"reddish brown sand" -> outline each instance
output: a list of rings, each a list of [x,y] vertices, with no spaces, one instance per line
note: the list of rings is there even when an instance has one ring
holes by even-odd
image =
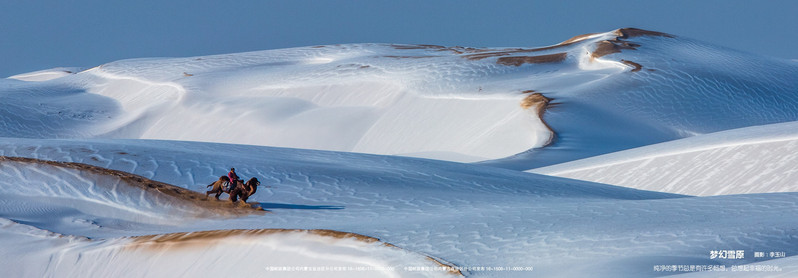
[[[511,56],[516,54],[537,52],[550,50],[559,48],[574,44],[583,41],[588,37],[599,33],[590,33],[581,35],[575,36],[556,45],[546,47],[534,48],[484,49],[486,48],[451,47],[447,47],[436,45],[398,45],[396,44],[390,45],[396,49],[424,49],[440,51],[448,51],[458,55],[469,60],[480,60],[488,58],[498,57],[497,64],[512,66],[519,66],[528,63],[535,64],[561,62],[567,58],[567,53],[561,53],[533,56]],[[634,28],[623,28],[613,31],[617,38],[610,40],[604,40],[596,43],[595,49],[591,54],[591,58],[598,58],[615,53],[619,53],[623,50],[636,50],[641,45],[631,42],[625,40],[629,38],[645,36],[657,36],[661,37],[674,38],[674,36],[666,33],[645,30]],[[434,57],[436,56],[385,56],[391,58],[417,58]],[[633,62],[623,62],[635,67],[632,71],[637,72],[643,67],[638,64]]]
[[[113,176],[118,178],[126,185],[137,187],[151,195],[155,198],[169,198],[173,202],[182,203],[191,206],[195,206],[197,212],[204,212],[207,214],[219,216],[240,216],[252,214],[262,214],[266,212],[261,209],[241,202],[237,203],[233,203],[229,201],[218,201],[213,198],[207,198],[204,194],[183,188],[161,182],[148,179],[144,177],[125,172],[109,169],[81,163],[52,161],[29,158],[0,156],[0,163],[11,162],[45,165],[74,169],[94,175],[109,176]],[[98,182],[97,186],[104,186],[104,184]],[[113,185],[108,185],[110,190]]]
[[[640,46],[639,44],[631,43],[617,39],[615,40],[607,40],[601,41],[596,44],[596,48],[591,54],[591,58],[599,58],[611,54],[616,53],[620,53],[621,51],[626,49],[635,50]]]
[[[336,239],[352,239],[367,243],[380,243],[387,247],[400,248],[392,244],[383,242],[377,238],[354,233],[323,229],[235,229],[231,230],[218,230],[163,234],[131,237],[133,243],[125,247],[128,249],[142,249],[160,252],[165,249],[203,247],[226,238],[238,236],[255,237],[275,234],[298,233],[306,233]],[[459,269],[453,265],[425,255],[425,258],[448,270],[449,274],[460,276],[464,276]]]
[[[584,34],[575,36],[569,39],[558,44],[556,45],[568,45],[583,40],[588,37],[592,35],[599,34],[597,33],[587,33],[589,34]]]
[[[385,56],[381,56],[385,58],[404,59],[413,59],[428,58],[432,58],[437,56],[399,56],[391,55],[387,55]]]
[[[533,90],[527,90],[522,93],[527,94],[527,95],[521,102],[520,106],[524,109],[529,109],[534,108],[539,118],[546,128],[551,132],[551,136],[547,141],[542,147],[545,147],[553,144],[556,139],[557,135],[551,127],[545,121],[543,116],[548,109],[553,106],[551,103],[552,99],[544,96],[544,95]]]
[[[665,33],[659,32],[640,29],[634,28],[622,28],[615,31],[616,35],[622,38],[627,38],[645,36],[657,36],[670,38],[674,38],[675,36]]]
[[[394,44],[389,45],[395,49],[404,50],[425,49],[444,49],[447,47],[436,45],[428,45],[424,44],[418,45],[412,45]]]
[[[557,53],[555,54],[544,55],[536,56],[522,56],[502,57],[498,58],[497,63],[502,65],[515,66],[520,66],[526,63],[538,64],[543,63],[552,63],[564,61],[567,57],[567,53]]]
[[[630,71],[632,72],[636,72],[641,70],[642,69],[642,65],[638,64],[638,63],[622,59],[621,62],[624,62],[622,63],[635,67]]]

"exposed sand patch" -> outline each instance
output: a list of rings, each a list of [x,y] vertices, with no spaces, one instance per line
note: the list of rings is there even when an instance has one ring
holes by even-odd
[[[469,47],[453,46],[455,47],[451,47],[444,49],[439,50],[442,51],[447,50],[456,54],[473,53],[481,53],[493,51],[491,49],[479,48]]]
[[[401,56],[391,55],[388,55],[384,56],[380,56],[385,58],[404,59],[415,59],[428,58],[432,58],[437,56]]]
[[[481,48],[454,46],[448,47],[437,45],[420,44],[416,45],[390,44],[392,48],[400,50],[428,50],[445,51],[449,51],[456,54],[473,53],[479,53],[493,51],[495,50]]]
[[[542,115],[545,109],[548,105],[551,99],[548,98],[537,92],[533,90],[528,90],[523,92],[525,94],[529,94],[521,101],[521,107],[524,109],[535,108],[539,110],[537,114]]]
[[[467,55],[461,56],[469,60],[481,60],[486,58],[504,56],[509,55],[512,53],[517,53],[515,52],[496,51],[498,52],[491,52],[476,54]]]
[[[550,146],[556,139],[557,135],[555,131],[548,125],[543,116],[548,108],[550,107],[550,103],[552,99],[546,97],[542,94],[533,90],[528,90],[523,92],[524,94],[528,94],[521,102],[520,106],[524,109],[534,109],[543,125],[550,131],[550,136],[547,141],[542,147]]]
[[[131,237],[133,242],[124,247],[127,249],[137,250],[142,249],[161,252],[167,249],[200,247],[217,244],[226,239],[234,237],[249,237],[253,238],[281,234],[307,234],[334,239],[352,239],[360,242],[372,244],[376,243],[386,247],[395,248],[403,251],[403,249],[392,244],[384,242],[377,238],[354,233],[323,229],[236,229],[232,230],[219,230],[177,233],[164,234],[140,236]],[[454,265],[426,255],[418,254],[443,269],[446,269],[449,274],[459,276],[463,276],[462,272]]]
[[[599,33],[589,33],[575,36],[555,45],[537,48],[517,48],[495,49],[461,47],[457,46],[453,47],[448,47],[437,45],[409,45],[391,44],[390,46],[396,49],[405,50],[424,50],[449,51],[462,57],[469,60],[480,60],[488,58],[498,57],[497,63],[503,65],[519,66],[526,63],[550,63],[563,61],[567,57],[567,53],[559,53],[535,56],[511,56],[518,54],[546,51],[568,46],[583,41],[588,38]],[[644,36],[653,36],[672,37],[674,36],[664,33],[633,28],[623,28],[613,31],[618,37],[612,40],[604,40],[597,43],[595,49],[591,54],[591,58],[599,58],[614,53],[619,53],[623,50],[630,49],[634,50],[641,45],[623,40],[626,38]],[[419,58],[434,57],[436,56],[384,56],[390,58]]]
[[[413,45],[395,44],[394,44],[389,45],[395,49],[402,50],[410,50],[431,49],[445,49],[446,47],[438,45],[418,44],[420,45],[411,44]]]
[[[623,40],[628,38],[644,36],[655,36],[673,38],[675,36],[664,33],[633,28],[622,28],[614,31],[614,34],[618,36],[612,40],[604,40],[597,43],[595,49],[591,54],[591,58],[598,58],[615,53],[619,53],[623,50],[635,50],[642,45]],[[632,70],[637,71],[639,70]]]
[[[557,44],[558,45],[569,45],[573,43],[581,41],[593,35],[600,34],[598,33],[587,33],[589,34],[584,34],[575,36],[567,40]]]
[[[148,179],[144,177],[125,172],[109,169],[81,163],[52,161],[29,158],[0,156],[0,163],[14,162],[17,163],[25,163],[37,165],[47,165],[52,167],[73,169],[85,172],[87,176],[94,175],[115,177],[122,181],[120,184],[137,188],[144,191],[146,195],[155,198],[168,200],[168,202],[180,203],[190,207],[194,207],[198,215],[235,216],[240,216],[252,214],[262,214],[266,211],[248,204],[238,203],[234,203],[227,201],[218,201],[213,198],[207,198],[204,194],[183,188],[161,182]],[[115,190],[112,184],[97,183],[97,187],[107,187],[108,190]]]
[[[629,49],[631,50],[635,50],[641,45],[624,41],[618,39],[613,40],[606,40],[598,42],[595,49],[591,54],[591,58],[599,58],[611,54],[615,53],[619,53],[623,50]]]
[[[471,60],[481,60],[486,58],[506,56],[514,54],[523,53],[539,52],[540,51],[552,49],[560,47],[561,46],[553,46],[549,47],[530,49],[505,49],[490,51],[485,51],[474,54],[465,55],[461,57]]]
[[[327,237],[342,239],[350,238],[367,243],[379,242],[379,239],[359,234],[332,230],[318,229],[309,230],[297,229],[235,229],[231,230],[218,230],[178,233],[162,234],[132,237],[135,243],[142,244],[131,247],[157,248],[159,244],[166,243],[170,243],[173,248],[181,244],[185,245],[184,247],[195,244],[205,244],[210,241],[222,239],[234,236],[257,236],[281,233],[289,233],[293,232],[302,233],[307,233]],[[385,243],[388,247],[393,245]]]
[[[520,66],[526,63],[538,64],[543,63],[551,63],[560,62],[564,61],[567,57],[567,53],[558,53],[554,54],[535,56],[524,56],[502,57],[498,58],[497,63],[503,65],[516,66]]]
[[[631,66],[634,67],[631,71],[632,72],[636,72],[641,70],[643,66],[638,63],[632,61],[624,60],[622,58],[621,62],[623,63]]]
[[[465,53],[473,53],[475,54],[464,55],[463,57],[470,60],[479,60],[487,58],[505,56],[521,53],[531,53],[552,50],[565,47],[579,42],[590,36],[594,35],[599,33],[590,33],[588,34],[578,35],[555,45],[535,48],[519,48],[497,49],[478,49]]]
[[[645,36],[657,36],[671,38],[675,38],[675,36],[670,34],[659,32],[646,30],[635,28],[622,28],[615,30],[615,34],[622,38],[627,38]]]

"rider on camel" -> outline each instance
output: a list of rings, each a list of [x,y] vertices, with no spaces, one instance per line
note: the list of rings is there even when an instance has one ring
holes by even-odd
[[[231,168],[229,173],[227,175],[229,180],[229,184],[228,191],[233,189],[234,188],[235,188],[236,183],[239,179],[239,178],[235,172],[235,168]]]

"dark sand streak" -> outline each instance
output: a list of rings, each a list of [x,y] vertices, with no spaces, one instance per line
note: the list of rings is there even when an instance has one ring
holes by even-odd
[[[176,202],[183,202],[197,207],[198,210],[206,211],[219,216],[241,216],[253,214],[262,214],[266,212],[262,209],[248,204],[238,204],[227,201],[218,201],[212,198],[207,198],[204,194],[183,188],[161,182],[148,179],[144,177],[129,173],[81,163],[52,161],[29,158],[0,156],[0,163],[11,162],[35,164],[66,168],[79,170],[102,176],[115,176],[127,184],[137,187],[143,191],[148,192],[154,196],[160,194],[170,197]],[[97,186],[104,186],[98,183]]]
[[[520,66],[526,63],[536,64],[547,63],[553,63],[560,62],[564,61],[567,57],[567,53],[558,53],[554,54],[535,56],[522,56],[502,57],[498,58],[497,63],[502,65],[515,66]]]
[[[636,72],[641,70],[643,66],[638,63],[632,61],[624,60],[622,58],[621,62],[627,65],[634,67],[631,71],[632,72]]]
[[[340,239],[352,239],[367,243],[379,243],[387,247],[401,249],[400,247],[383,241],[377,238],[349,232],[345,232],[325,229],[234,229],[230,230],[217,230],[177,233],[150,235],[130,237],[133,241],[131,245],[124,247],[131,249],[138,249],[142,248],[160,252],[164,249],[173,248],[186,248],[198,246],[206,246],[220,240],[230,237],[241,236],[253,237],[264,236],[275,234],[300,233],[306,233],[319,236]],[[453,264],[426,255],[418,254],[435,263],[439,266],[447,270],[449,274],[463,277],[462,272]]]
[[[529,94],[521,101],[521,107],[524,109],[528,109],[533,108],[535,109],[539,119],[550,132],[550,137],[544,145],[539,148],[542,148],[548,146],[554,143],[557,138],[557,133],[549,125],[544,119],[544,115],[547,109],[552,106],[551,102],[553,99],[545,97],[544,95],[533,90],[528,90],[523,92],[525,94]]]

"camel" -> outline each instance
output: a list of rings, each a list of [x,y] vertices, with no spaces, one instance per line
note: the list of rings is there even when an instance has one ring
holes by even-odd
[[[253,178],[249,179],[246,183],[238,182],[234,188],[230,190],[229,194],[231,202],[237,202],[237,199],[240,197],[243,202],[246,203],[247,199],[257,191],[257,187],[261,184],[260,183],[257,178],[253,177]]]
[[[225,189],[224,184],[229,182],[229,178],[225,175],[226,176],[220,176],[218,180],[212,183],[205,187],[212,187],[212,189],[211,190],[206,192],[206,199],[209,194],[215,193],[215,197],[218,201],[219,200],[219,196],[223,193],[228,193],[229,195],[229,189]],[[236,183],[240,183],[244,181],[242,181],[236,181]],[[233,187],[235,186],[231,186],[229,187]]]
[[[229,178],[226,176],[221,176],[218,180],[205,187],[212,187],[211,190],[206,192],[206,197],[215,192],[215,197],[218,201],[222,193],[229,193],[231,202],[237,202],[238,198],[241,198],[244,202],[257,191],[257,187],[260,183],[257,178],[253,177],[245,183],[241,180],[235,181],[235,185],[231,186],[229,190],[225,190],[224,185],[225,183],[229,182]]]

